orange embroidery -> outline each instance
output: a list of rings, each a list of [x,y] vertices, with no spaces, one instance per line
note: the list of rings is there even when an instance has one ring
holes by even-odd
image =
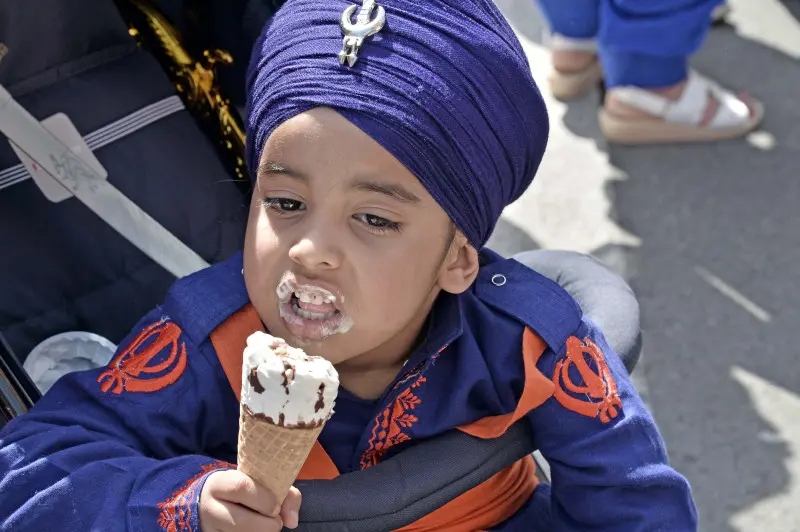
[[[562,406],[572,411],[591,418],[599,417],[601,423],[608,423],[619,414],[622,408],[616,385],[602,353],[596,345],[587,337],[582,343],[577,337],[570,337],[567,341],[566,359],[560,360],[556,365],[552,380],[555,385],[554,396]],[[578,370],[582,381],[580,385],[573,383],[568,372],[573,365]],[[594,364],[594,368],[590,367],[587,358]]]
[[[390,406],[381,413],[376,421],[372,431],[369,447],[362,456],[361,463],[362,469],[376,465],[390,448],[411,439],[404,431],[412,427],[414,423],[418,422],[418,418],[411,412],[422,402],[412,391],[427,381],[425,377],[419,376],[415,383],[401,393]]]
[[[183,331],[175,324],[168,321],[162,321],[147,327],[137,336],[131,344],[111,361],[107,370],[98,377],[97,382],[101,384],[101,391],[120,394],[124,391],[131,392],[153,392],[158,391],[177,381],[183,373],[187,364],[186,347],[184,342],[178,342]],[[159,364],[148,365],[167,348],[170,349],[168,358]]]
[[[411,386],[399,394],[393,403],[383,410],[376,420],[372,432],[368,450],[363,453],[360,464],[362,469],[376,465],[391,447],[410,440],[412,438],[403,430],[411,428],[419,419],[412,412],[423,401],[411,391],[426,382],[426,378],[419,374],[426,365],[424,362],[419,364],[394,386],[392,390],[396,390],[413,379],[417,379]],[[445,345],[435,354],[431,356],[428,363],[432,364],[449,345]]]
[[[424,361],[420,363],[416,366],[406,375],[394,385],[393,390],[397,390],[404,386],[407,383],[417,378],[422,370],[428,363],[433,364],[439,356],[450,344],[446,344],[436,352],[438,353],[431,356],[428,362]]]
[[[202,466],[201,472],[190,479],[180,488],[173,493],[168,499],[157,505],[160,512],[158,523],[163,532],[193,532],[192,522],[192,507],[202,480],[208,473],[223,469],[236,469],[235,465],[226,462],[219,461]]]

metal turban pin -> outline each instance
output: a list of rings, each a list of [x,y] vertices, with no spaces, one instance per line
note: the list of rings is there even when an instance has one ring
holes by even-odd
[[[358,53],[365,39],[381,31],[386,21],[386,17],[384,8],[376,4],[375,0],[364,0],[354,24],[352,18],[357,8],[356,4],[348,7],[342,13],[340,24],[344,36],[343,41],[343,47],[338,56],[341,65],[346,62],[350,67],[354,66],[358,59]],[[374,11],[376,11],[374,18],[372,16]]]

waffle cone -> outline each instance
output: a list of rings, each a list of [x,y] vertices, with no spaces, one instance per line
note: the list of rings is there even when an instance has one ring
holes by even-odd
[[[324,425],[311,428],[286,428],[270,422],[262,417],[254,416],[243,405],[240,409],[240,427],[238,441],[238,469],[269,489],[282,503],[296,479]]]

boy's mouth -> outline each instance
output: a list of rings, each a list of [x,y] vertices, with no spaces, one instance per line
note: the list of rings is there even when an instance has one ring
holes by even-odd
[[[287,272],[283,277],[276,290],[279,300],[279,307],[280,315],[290,332],[300,340],[318,341],[334,334],[342,334],[348,331],[353,325],[353,320],[343,312],[338,305],[340,298],[327,289],[314,285],[299,285],[291,273]]]
[[[306,292],[296,291],[291,296],[290,300],[292,304],[294,312],[305,319],[314,320],[320,320],[330,318],[340,311],[335,307],[333,303],[318,295],[314,297],[310,295]]]

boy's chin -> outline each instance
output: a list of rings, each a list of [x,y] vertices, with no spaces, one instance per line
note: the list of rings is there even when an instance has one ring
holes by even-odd
[[[276,322],[270,323],[265,320],[265,324],[271,335],[284,339],[289,345],[302,349],[309,355],[323,357],[335,365],[348,359],[352,356],[344,353],[347,347],[346,333],[329,334],[327,328],[321,331],[319,326],[306,327],[305,324],[295,322],[289,323],[281,317],[276,317]]]
[[[301,337],[297,337],[289,333],[283,338],[288,344],[301,349],[308,355],[321,357],[327,360],[335,366],[344,362],[353,357],[353,353],[347,351],[347,342],[341,342],[344,338],[343,336],[335,337],[330,337],[320,340],[313,340]]]

